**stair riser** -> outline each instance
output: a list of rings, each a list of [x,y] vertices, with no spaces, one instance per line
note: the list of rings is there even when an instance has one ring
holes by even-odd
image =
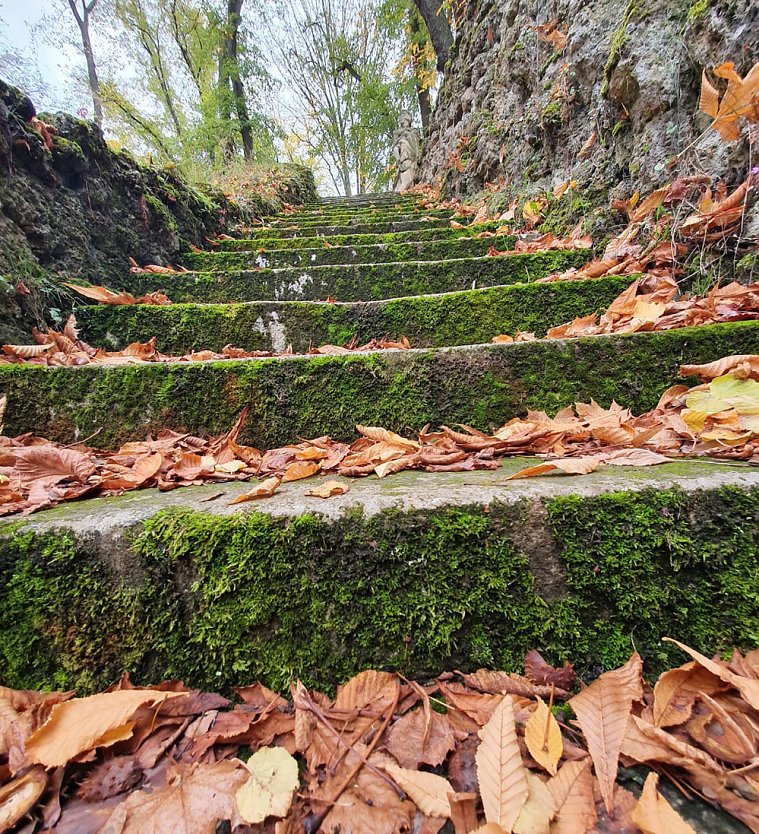
[[[485,430],[531,408],[553,412],[573,402],[594,399],[607,407],[613,399],[637,412],[654,407],[662,391],[674,382],[680,364],[713,361],[726,355],[759,353],[759,322],[740,322],[626,336],[411,351],[390,351],[341,357],[316,357],[110,367],[51,368],[32,366],[0,366],[0,391],[8,395],[4,434],[11,436],[29,431],[66,443],[92,436],[90,443],[104,449],[167,427],[200,434],[220,434],[228,429],[246,404],[250,413],[241,440],[265,449],[302,438],[329,434],[337,438],[352,438],[356,424],[381,425],[396,431],[425,424],[466,423]]]
[[[250,350],[273,350],[280,353],[290,344],[296,352],[307,352],[311,346],[346,343],[356,336],[361,344],[373,338],[406,336],[414,348],[488,343],[495,335],[525,330],[543,336],[548,328],[605,308],[631,283],[629,277],[584,281],[508,286],[417,298],[405,298],[380,302],[343,304],[316,304],[312,302],[258,302],[236,305],[189,305],[121,307],[91,306],[77,311],[77,320],[84,338],[95,345],[117,350],[134,341],[146,341],[156,334],[159,351],[177,356],[201,349],[221,350],[227,343]]]
[[[708,655],[715,646],[752,645],[757,621],[756,488],[721,486],[712,466],[695,464],[702,489],[692,490],[683,463],[658,467],[646,490],[617,472],[617,489],[560,497],[544,493],[519,500],[526,487],[476,486],[498,473],[447,474],[436,487],[458,491],[458,506],[449,498],[429,509],[371,511],[346,516],[334,515],[316,499],[278,497],[226,518],[217,507],[229,498],[182,511],[198,490],[104,499],[102,523],[96,526],[81,503],[44,513],[0,534],[0,650],[5,684],[17,688],[77,688],[79,696],[103,689],[128,669],[136,685],[177,677],[190,686],[217,692],[256,681],[286,691],[293,678],[328,691],[364,668],[392,668],[423,681],[447,669],[473,670],[482,666],[521,671],[524,652],[537,646],[555,664],[569,656],[584,677],[622,665],[634,647],[644,655],[650,674],[683,661],[680,653],[660,638],[673,634]],[[401,501],[429,493],[436,476],[406,472],[387,481]],[[372,493],[385,483],[352,481],[352,493]],[[129,508],[141,498],[157,505],[149,516]],[[283,496],[302,495],[308,484],[285,484]],[[270,516],[272,503],[286,507],[283,517]],[[122,526],[106,523],[114,515],[122,519]],[[155,516],[158,506],[176,507]]]
[[[137,274],[120,279],[120,287],[136,295],[162,289],[173,302],[196,302],[225,303],[234,301],[283,300],[325,300],[330,296],[339,301],[375,300],[420,294],[446,292],[528,281],[587,262],[587,252],[544,252],[531,254],[436,262],[414,262],[364,265],[331,265],[312,268],[208,273],[185,273],[174,275]]]
[[[498,227],[493,224],[480,224],[459,229],[451,228],[435,228],[408,232],[328,235],[315,240],[311,237],[289,238],[285,240],[281,238],[244,238],[221,240],[217,242],[214,251],[249,251],[256,252],[260,249],[271,250],[278,249],[309,249],[324,246],[324,241],[334,246],[351,246],[402,243],[433,240],[451,240],[475,237],[483,231],[494,231]]]
[[[299,212],[295,215],[276,215],[266,218],[264,222],[266,226],[285,226],[296,225],[300,227],[316,225],[352,225],[357,223],[382,222],[398,222],[421,219],[427,217],[442,219],[451,219],[456,216],[452,209],[428,210],[411,209],[370,209],[353,212],[332,211],[318,212]]]
[[[485,256],[491,247],[504,251],[512,249],[517,239],[508,235],[485,239],[469,238],[450,240],[356,246],[322,247],[302,250],[292,249],[269,250],[263,253],[251,252],[213,252],[193,253],[183,256],[183,263],[186,267],[199,271],[243,270],[259,267],[282,268],[354,263],[367,264],[405,261],[438,260]]]
[[[268,228],[255,227],[248,229],[241,229],[240,234],[255,240],[266,237],[286,239],[297,237],[314,237],[321,236],[402,232],[420,231],[437,228],[450,228],[450,221],[444,218],[434,219],[428,220],[386,221],[336,225],[330,225],[316,224],[302,228],[293,224],[295,228]]]

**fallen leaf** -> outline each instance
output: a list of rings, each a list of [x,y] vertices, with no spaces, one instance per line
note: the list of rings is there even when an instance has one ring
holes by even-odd
[[[549,834],[550,822],[555,813],[553,797],[546,784],[536,775],[528,770],[526,774],[529,791],[527,799],[521,810],[518,818],[513,827],[513,834]]]
[[[601,463],[597,458],[560,458],[525,468],[509,476],[504,480],[508,480],[539,476],[557,471],[562,473],[575,475],[588,474],[596,470]]]
[[[576,714],[592,758],[606,810],[611,814],[614,807],[613,797],[620,751],[633,703],[642,699],[642,660],[636,652],[625,665],[619,669],[602,674],[598,679],[568,702]]]
[[[249,778],[237,791],[236,796],[237,808],[243,820],[250,824],[260,823],[270,816],[281,818],[287,815],[292,801],[293,795],[299,783],[298,765],[295,759],[282,747],[262,747],[248,759],[246,766],[250,774]]]
[[[695,830],[683,820],[666,800],[657,792],[658,774],[651,772],[647,777],[639,800],[632,813],[632,819],[644,834],[696,834]]]
[[[256,500],[260,498],[271,497],[276,492],[280,485],[282,480],[280,477],[273,476],[266,479],[251,490],[240,495],[230,502],[230,505]]]
[[[529,788],[516,734],[512,696],[505,695],[494,711],[489,721],[479,732],[481,742],[476,754],[477,771],[480,791],[487,822],[498,824],[508,832],[512,832],[514,825],[529,794]]]
[[[553,797],[556,817],[550,828],[551,834],[584,834],[595,825],[597,818],[593,793],[593,778],[591,772],[591,760],[587,758],[580,761],[569,761],[564,764],[555,776],[547,782],[547,787]]]
[[[563,743],[560,729],[556,720],[551,711],[541,698],[537,698],[535,710],[525,726],[525,742],[532,758],[553,776],[557,774],[557,765],[563,754]]]
[[[448,794],[453,793],[453,789],[448,780],[435,774],[424,771],[403,768],[388,759],[381,766],[426,816],[449,818],[451,813]]]
[[[331,479],[325,481],[318,486],[312,488],[305,493],[308,496],[321,498],[325,499],[345,494],[349,491],[350,487],[347,482]]]

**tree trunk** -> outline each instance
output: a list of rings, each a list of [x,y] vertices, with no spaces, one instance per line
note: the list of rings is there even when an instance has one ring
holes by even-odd
[[[417,94],[418,102],[423,130],[426,131],[429,124],[431,113],[431,105],[429,88],[423,85],[420,81],[420,68],[416,51],[412,51],[412,66]],[[410,7],[408,15],[409,27],[411,34],[411,40],[414,45],[418,43],[421,29],[420,22],[420,16],[416,7]]]
[[[437,58],[437,70],[443,73],[453,41],[453,35],[449,21],[438,0],[414,0],[414,4],[419,11],[428,29]]]
[[[241,11],[244,0],[228,0],[228,10],[227,23],[224,40],[224,52],[225,74],[231,85],[235,108],[240,126],[244,157],[247,161],[253,159],[253,140],[244,88],[240,74],[238,56],[238,39]]]
[[[80,30],[87,68],[89,85],[93,101],[94,121],[101,129],[103,122],[103,113],[99,81],[90,38],[89,23],[90,16],[99,0],[92,0],[88,3],[83,2],[81,16],[76,4],[76,0],[67,0]]]

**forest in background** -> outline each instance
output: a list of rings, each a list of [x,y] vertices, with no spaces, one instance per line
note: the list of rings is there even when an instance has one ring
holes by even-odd
[[[156,164],[174,166],[191,181],[210,181],[223,187],[245,178],[249,166],[286,162],[303,163],[315,169],[322,190],[347,194],[383,189],[391,179],[390,143],[401,110],[410,109],[417,123],[424,126],[429,120],[432,93],[452,40],[451,22],[445,10],[408,0],[60,0],[49,0],[50,10],[33,28],[32,39],[77,57],[71,67],[71,91],[67,101],[51,86],[35,54],[5,38],[0,40],[0,76],[29,94],[45,110],[68,109],[99,124],[110,144]],[[429,20],[438,51],[437,58],[425,20]]]

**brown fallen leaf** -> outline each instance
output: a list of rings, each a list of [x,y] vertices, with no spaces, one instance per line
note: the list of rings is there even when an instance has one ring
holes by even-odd
[[[478,782],[486,819],[489,823],[496,823],[510,833],[529,795],[529,788],[516,734],[512,696],[505,695],[494,711],[490,719],[480,732],[481,743],[476,754]]]
[[[566,474],[576,475],[589,474],[597,469],[601,461],[595,458],[561,458],[545,462],[525,468],[505,478],[508,480],[539,476],[557,471]]]
[[[230,506],[236,504],[273,496],[279,487],[282,481],[282,477],[273,476],[264,480],[251,490],[236,497],[233,501],[229,502]]]
[[[144,705],[160,703],[169,698],[181,697],[185,694],[146,689],[115,691],[67,701],[55,705],[44,725],[30,736],[26,743],[26,751],[30,761],[50,767],[63,766],[80,754],[100,746],[109,746],[131,736],[134,724],[130,720],[138,708]]]
[[[625,665],[619,669],[602,674],[598,679],[568,702],[576,714],[591,755],[606,810],[611,814],[614,807],[614,792],[619,757],[633,703],[642,699],[642,660],[636,652]]]
[[[43,767],[37,767],[12,780],[0,787],[0,832],[10,831],[32,808],[40,797],[47,786],[48,780]]]
[[[551,827],[551,834],[586,834],[595,824],[597,820],[593,791],[593,781],[590,757],[580,761],[567,761],[554,777],[547,782],[547,786],[553,797],[556,814],[556,818]]]
[[[317,497],[325,499],[345,494],[351,489],[347,482],[331,479],[325,481],[319,485],[311,488],[305,494],[311,497]]]
[[[632,813],[632,819],[644,834],[696,834],[695,830],[683,820],[666,800],[657,792],[658,774],[651,772],[647,777],[639,800]]]
[[[382,761],[381,766],[426,816],[447,818],[452,814],[447,796],[454,791],[448,780],[441,776],[424,771],[402,768],[388,757]]]

